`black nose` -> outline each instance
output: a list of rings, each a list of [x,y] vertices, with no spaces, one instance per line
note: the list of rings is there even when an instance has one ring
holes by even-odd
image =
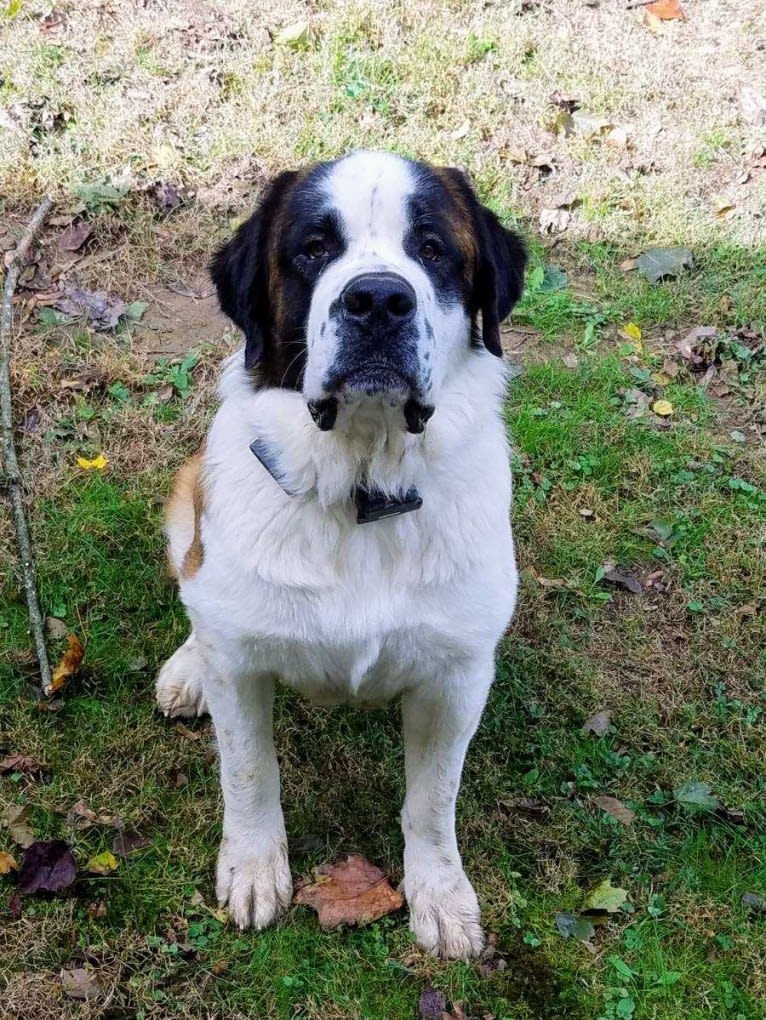
[[[375,321],[388,326],[403,325],[412,319],[415,313],[416,297],[414,290],[406,280],[396,274],[383,272],[359,275],[345,287],[341,295],[341,301],[347,315],[358,322],[370,322]]]

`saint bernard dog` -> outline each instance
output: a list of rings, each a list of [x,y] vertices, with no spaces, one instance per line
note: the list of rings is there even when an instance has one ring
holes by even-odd
[[[222,309],[244,333],[245,343],[223,366],[218,409],[202,450],[178,472],[167,509],[169,556],[191,624],[191,634],[158,673],[157,702],[168,717],[210,712],[216,730],[224,802],[223,835],[217,865],[217,894],[237,926],[264,928],[290,904],[292,888],[272,726],[275,680],[320,703],[376,703],[401,696],[407,791],[401,814],[404,842],[404,888],[412,930],[423,948],[449,959],[478,955],[484,942],[477,897],[463,869],[455,832],[455,809],[463,762],[493,680],[495,649],[515,610],[517,575],[510,521],[511,477],[503,405],[507,376],[501,356],[500,325],[522,292],[525,257],[523,242],[480,203],[464,174],[382,152],[362,152],[279,176],[267,187],[259,207],[214,257],[211,271]]]

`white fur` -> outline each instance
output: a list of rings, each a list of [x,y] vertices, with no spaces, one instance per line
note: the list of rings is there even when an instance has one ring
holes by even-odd
[[[325,192],[342,225],[347,246],[342,256],[333,262],[322,275],[313,293],[307,331],[308,357],[303,387],[306,398],[315,400],[328,396],[322,384],[337,356],[338,339],[331,309],[349,280],[360,274],[388,271],[403,276],[414,289],[417,301],[416,323],[418,340],[417,354],[423,403],[436,403],[441,382],[463,347],[468,326],[467,314],[460,304],[442,307],[437,300],[433,285],[423,267],[404,252],[403,241],[408,229],[408,201],[415,185],[410,164],[391,153],[362,151],[354,153],[337,163],[325,183]],[[426,359],[427,353],[430,360],[430,375]]]
[[[307,411],[305,393],[252,387],[239,351],[225,365],[221,388],[222,403],[209,433],[204,460],[206,502],[202,520],[203,566],[180,586],[194,632],[159,673],[157,697],[164,711],[179,715],[209,705],[218,738],[225,809],[217,891],[240,926],[264,927],[290,902],[290,881],[271,719],[274,677],[321,704],[379,702],[402,696],[407,790],[401,819],[405,838],[404,884],[413,932],[428,951],[448,957],[474,956],[483,946],[478,901],[462,867],[455,834],[455,805],[465,752],[480,718],[494,673],[493,654],[516,604],[517,576],[509,517],[511,481],[502,407],[506,376],[501,362],[485,351],[469,347],[466,321],[460,346],[444,357],[435,413],[422,435],[411,435],[402,429],[401,411],[374,400],[341,406],[334,430],[320,433]],[[351,493],[362,478],[384,491],[402,491],[415,484],[424,501],[418,512],[358,526]],[[277,454],[288,496],[250,452],[248,444],[258,436]],[[170,535],[171,554],[180,568],[179,543]]]

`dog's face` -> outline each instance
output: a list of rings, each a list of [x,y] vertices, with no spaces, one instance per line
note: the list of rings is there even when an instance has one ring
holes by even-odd
[[[479,204],[465,176],[455,169],[438,169],[384,152],[358,152],[337,161],[317,165],[305,171],[283,173],[271,183],[258,210],[217,254],[211,268],[223,310],[246,333],[245,366],[257,370],[260,385],[301,389],[319,428],[333,428],[338,402],[380,400],[402,407],[407,428],[420,432],[436,406],[442,381],[476,344],[483,343],[492,354],[501,356],[499,327],[522,292],[525,252],[519,237],[503,228],[494,214]]]

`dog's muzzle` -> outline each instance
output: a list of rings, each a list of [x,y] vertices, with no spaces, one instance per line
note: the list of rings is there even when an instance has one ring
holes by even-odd
[[[324,383],[324,389],[330,396],[309,403],[309,410],[317,426],[324,431],[332,429],[336,421],[339,398],[349,401],[366,397],[381,397],[395,404],[403,404],[406,426],[410,432],[422,432],[434,409],[424,402],[420,391],[417,348],[418,340],[416,321],[417,301],[414,289],[405,278],[393,272],[383,271],[362,274],[347,282],[333,310],[337,323],[338,355]]]

